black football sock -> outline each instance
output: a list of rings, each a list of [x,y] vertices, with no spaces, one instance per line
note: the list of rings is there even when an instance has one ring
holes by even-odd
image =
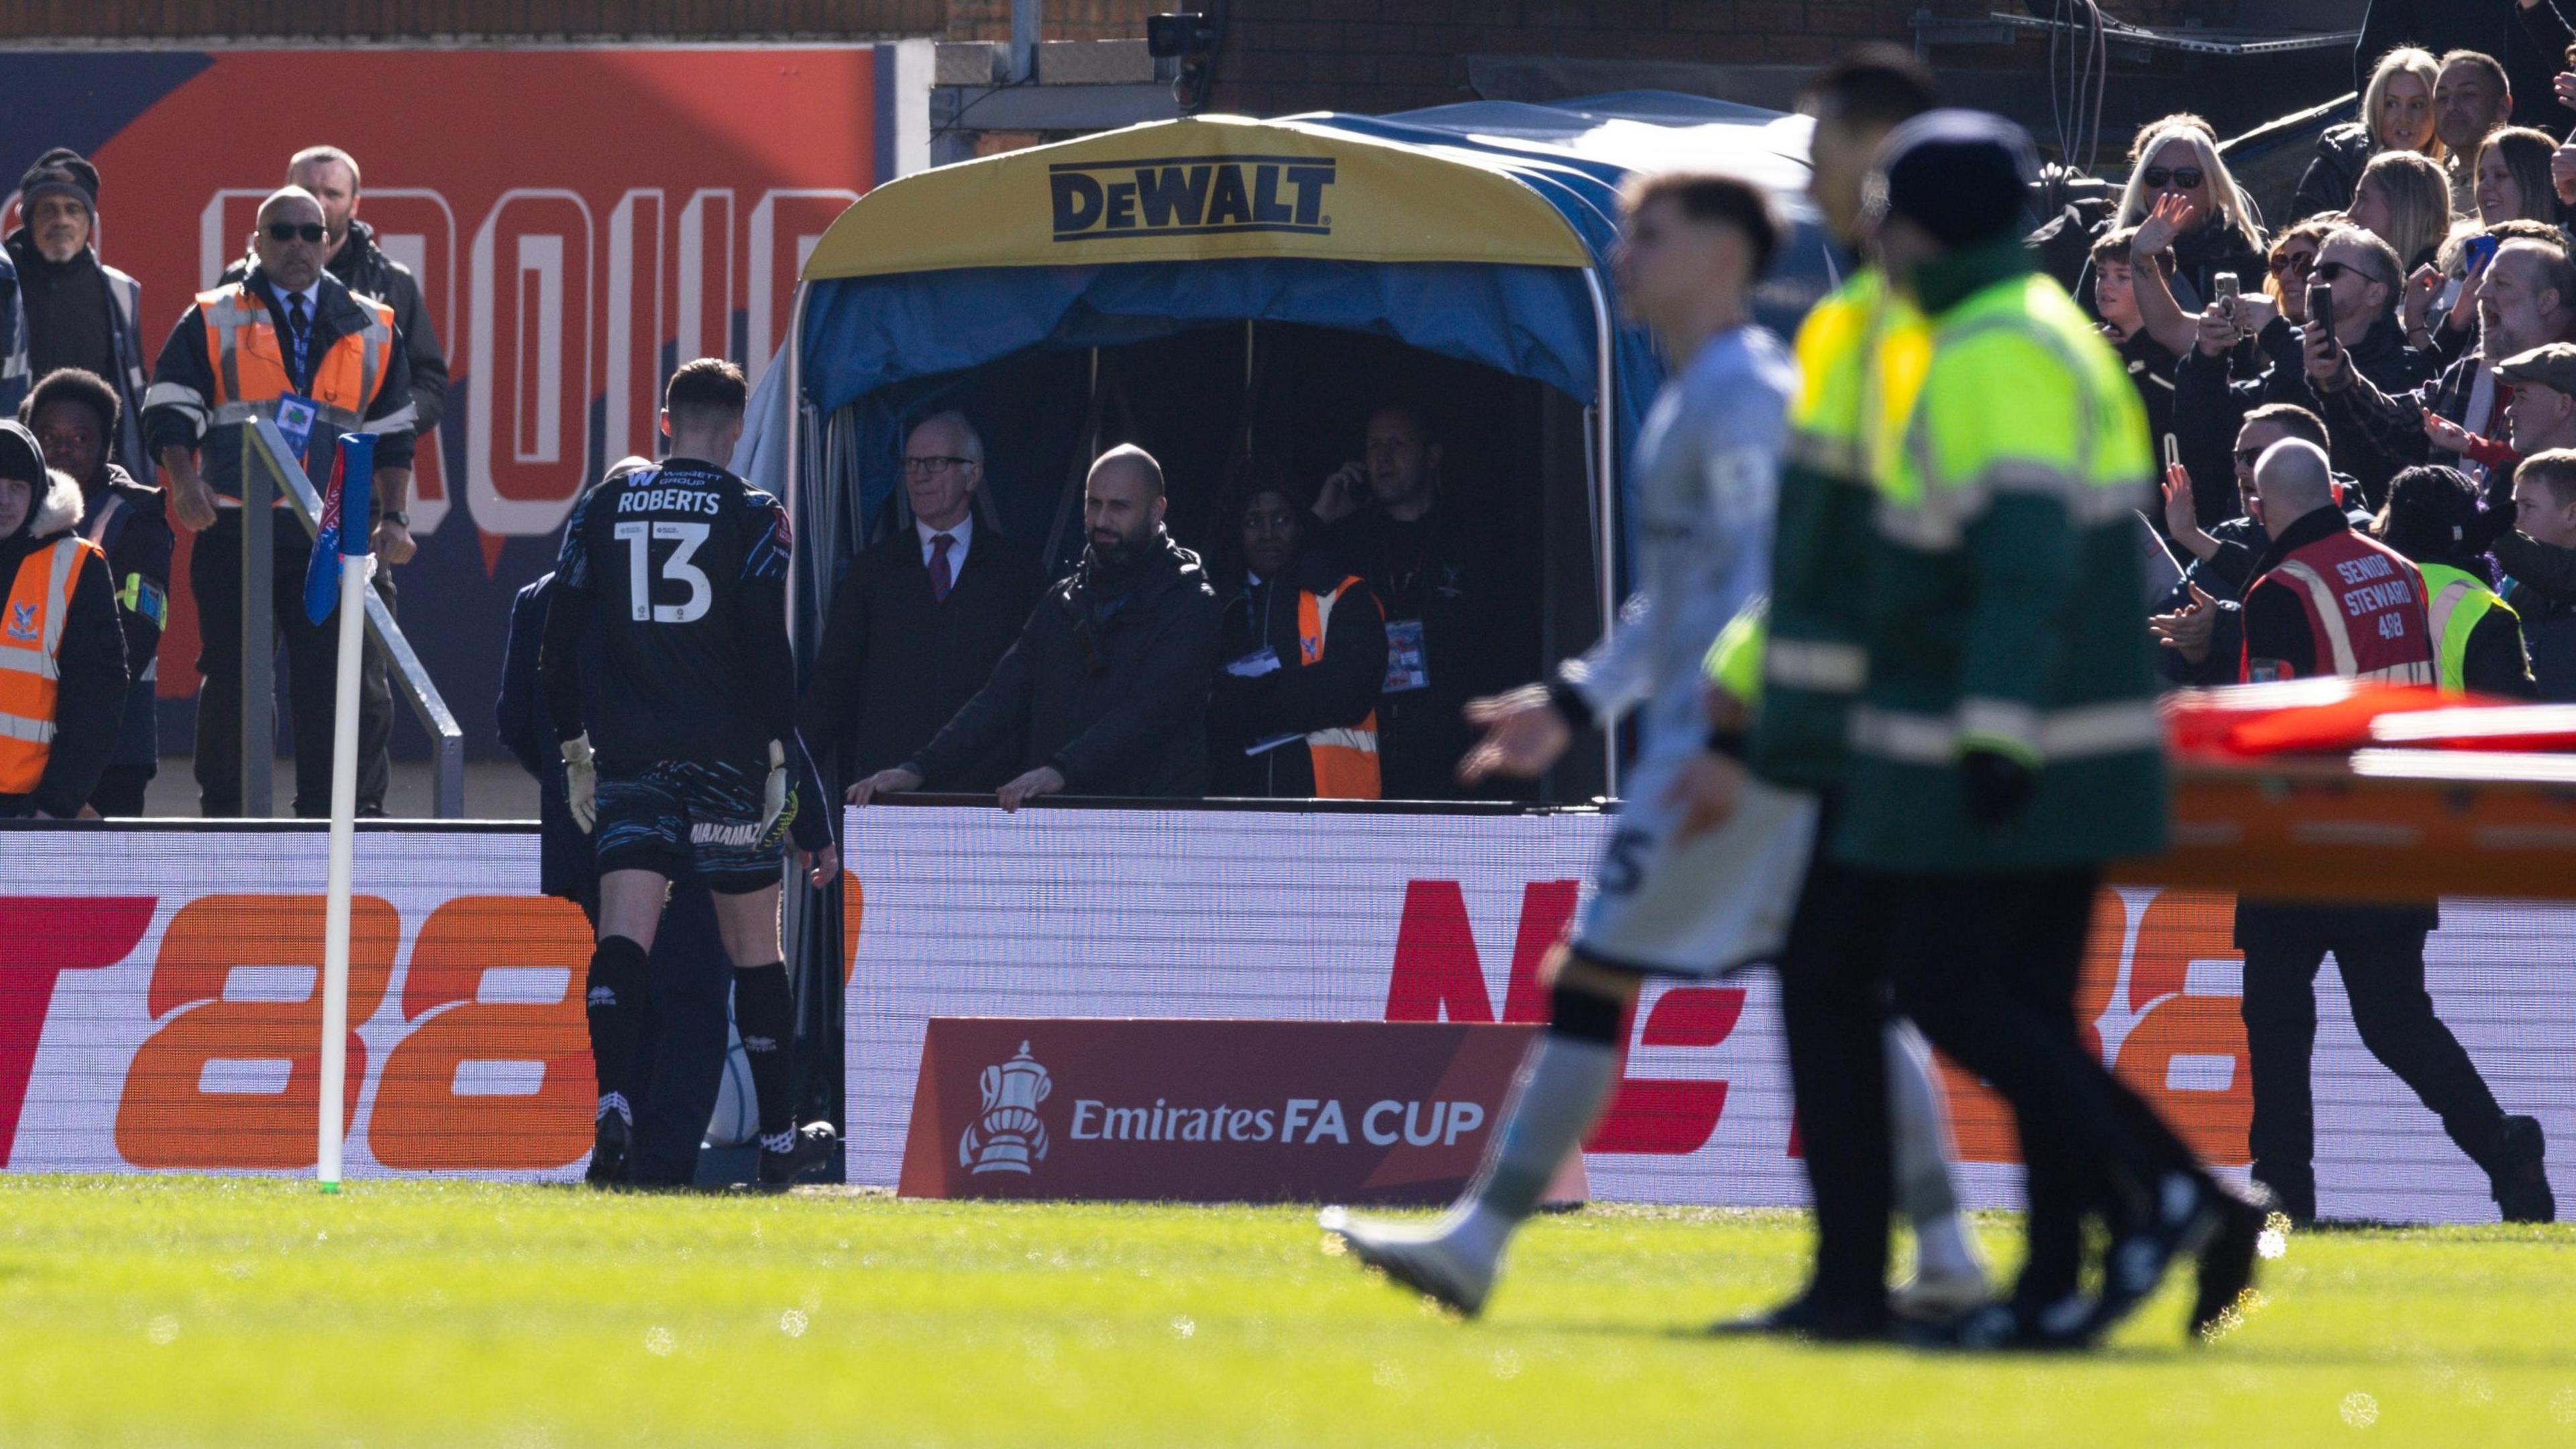
[[[622,936],[605,936],[598,941],[589,967],[586,986],[586,1014],[598,1093],[598,1117],[614,1112],[632,1124],[631,1070],[644,1003],[647,953],[637,942]]]
[[[794,1002],[783,961],[736,969],[733,1017],[746,1054],[756,1093],[762,1145],[772,1151],[786,1151],[792,1146],[795,1126],[790,1067],[794,1032]]]

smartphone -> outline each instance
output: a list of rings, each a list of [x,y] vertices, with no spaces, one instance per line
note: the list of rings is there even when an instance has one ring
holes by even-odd
[[[2490,235],[2479,235],[2468,240],[2463,253],[2469,275],[2474,276],[2480,267],[2492,260],[2499,246],[2499,239]]]
[[[2223,306],[2229,305],[2239,293],[2240,285],[2238,275],[2231,271],[2221,271],[2214,274],[2212,283],[2213,299]]]
[[[2307,327],[2323,329],[2329,356],[2338,349],[2332,334],[2333,300],[2333,289],[2330,283],[2317,282],[2310,285],[2306,291]]]
[[[2178,441],[2175,433],[2167,432],[2162,437],[2163,460],[2166,468],[2170,470],[2181,466]]]

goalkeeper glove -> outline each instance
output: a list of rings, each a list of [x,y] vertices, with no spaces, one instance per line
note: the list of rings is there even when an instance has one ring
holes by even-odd
[[[578,828],[586,834],[593,830],[596,819],[596,794],[597,774],[591,746],[586,733],[562,742],[561,751],[566,768],[566,781],[569,810]]]
[[[789,791],[789,779],[783,746],[779,741],[774,740],[769,743],[770,770],[764,787],[764,810],[758,837],[764,841],[786,808]]]

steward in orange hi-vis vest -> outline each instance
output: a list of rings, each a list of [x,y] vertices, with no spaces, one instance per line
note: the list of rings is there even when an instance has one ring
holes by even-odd
[[[200,293],[164,348],[146,398],[147,433],[155,455],[168,446],[204,447],[203,471],[210,488],[223,499],[239,499],[239,424],[255,419],[274,420],[291,443],[303,436],[308,474],[323,472],[339,434],[362,431],[380,434],[376,467],[409,468],[415,412],[409,400],[408,364],[398,344],[392,308],[373,298],[353,293],[326,274],[314,286],[303,341],[297,343],[291,319],[302,310],[294,300],[283,301],[262,275]]]
[[[405,495],[416,442],[409,364],[392,310],[315,267],[299,291],[262,265],[245,279],[201,293],[173,328],[157,359],[146,399],[145,434],[154,459],[170,471],[172,518],[183,527],[193,485],[182,473],[190,454],[215,514],[191,551],[190,589],[198,610],[200,676],[194,757],[201,809],[210,819],[242,814],[246,804],[241,770],[243,547],[241,498],[245,423],[269,420],[303,456],[308,480],[323,481],[343,433],[375,435],[373,503],[390,508]],[[310,625],[300,609],[285,609],[274,621],[287,655],[287,694],[296,749],[293,809],[309,819],[328,812],[337,628]],[[380,814],[390,775],[391,696],[379,650],[369,643],[360,696],[358,810]],[[312,548],[311,535],[290,508],[271,509],[271,578],[253,584],[298,598]],[[299,203],[311,223],[277,222],[274,231],[319,224],[308,196]],[[271,237],[290,264],[303,242]]]
[[[113,748],[127,684],[123,637],[104,554],[75,530],[83,508],[79,487],[65,475],[46,469],[34,436],[16,422],[0,422],[0,577],[8,591],[0,603],[0,817],[46,816],[68,819],[79,814]]]
[[[1380,799],[1381,779],[1377,745],[1377,717],[1373,709],[1355,725],[1331,726],[1308,732],[1304,738],[1310,756],[1315,794],[1319,798]],[[1362,580],[1354,576],[1342,579],[1329,593],[1301,592],[1298,597],[1298,633],[1301,665],[1319,665],[1326,651],[1327,631],[1337,606],[1375,610],[1378,606]]]
[[[1346,573],[1320,551],[1306,551],[1275,578],[1230,586],[1220,625],[1220,664],[1210,700],[1210,794],[1232,797],[1382,799],[1377,705],[1387,666],[1386,631],[1381,604],[1364,580]]]

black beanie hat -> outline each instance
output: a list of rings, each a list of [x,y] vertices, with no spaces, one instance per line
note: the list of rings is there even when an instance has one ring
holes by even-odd
[[[2036,148],[2023,128],[1999,116],[1962,108],[1930,111],[1898,126],[1883,144],[1865,192],[1871,217],[1904,216],[1947,246],[1962,247],[1995,240],[2021,231],[2028,203],[2028,188],[2037,171]]]
[[[2402,470],[2391,479],[2380,526],[2382,540],[2411,558],[2436,560],[2458,549],[2477,522],[2480,511],[2476,486],[2459,470],[2437,466],[2417,466]]]
[[[25,425],[14,420],[0,420],[0,479],[12,479],[36,485],[41,492],[47,480],[47,466],[40,446],[32,433]]]
[[[20,184],[22,209],[31,207],[44,194],[73,194],[79,196],[88,208],[95,214],[100,183],[99,174],[93,165],[77,152],[65,147],[56,147],[43,154],[23,173]]]

